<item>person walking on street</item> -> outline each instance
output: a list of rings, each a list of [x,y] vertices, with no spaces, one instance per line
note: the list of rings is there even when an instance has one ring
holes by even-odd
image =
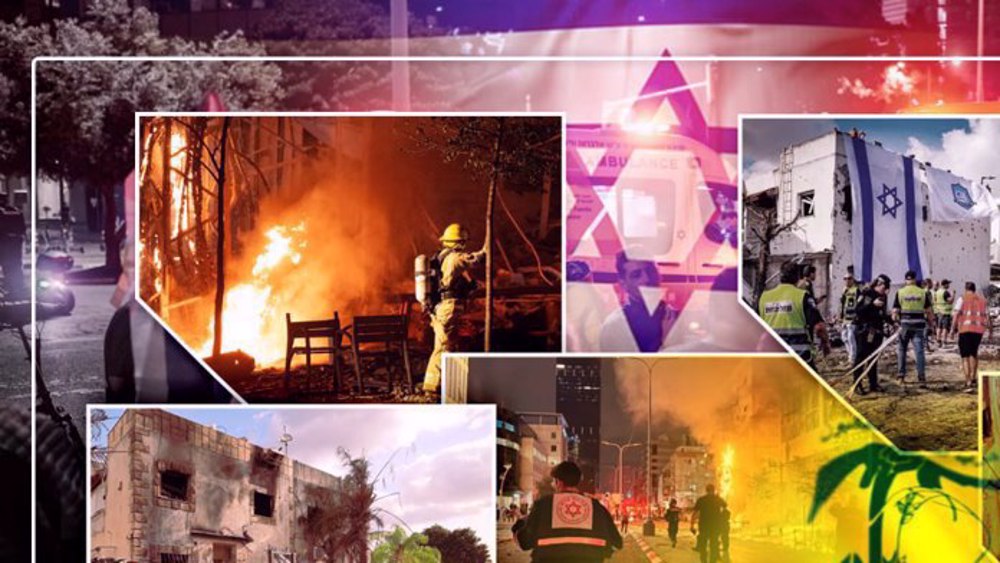
[[[977,393],[978,375],[978,352],[984,334],[991,326],[985,298],[978,294],[975,282],[965,282],[965,293],[954,302],[954,316],[952,322],[951,330],[958,333],[958,345],[965,381],[964,392],[971,394]]]
[[[864,376],[864,370],[857,368],[881,347],[885,337],[885,328],[890,319],[887,308],[889,287],[891,282],[886,276],[880,275],[870,284],[861,290],[858,297],[855,320],[856,332],[858,347],[856,361],[851,365],[855,369],[854,376],[859,394],[882,391],[879,380],[877,363],[868,368],[868,388],[856,383]]]
[[[829,340],[825,323],[814,298],[810,296],[809,292],[797,286],[799,279],[799,267],[793,262],[787,262],[782,265],[779,285],[762,293],[758,306],[760,316],[806,363],[815,369],[813,347],[814,337],[819,339],[822,352],[825,356],[830,350]]]
[[[628,533],[628,531],[630,520],[630,515],[628,510],[623,510],[621,517],[621,532],[623,535]]]
[[[668,535],[671,541],[672,547],[676,547],[680,521],[681,512],[676,499],[671,499],[667,510],[665,516],[668,526]]]
[[[448,226],[440,238],[443,247],[431,260],[431,267],[435,281],[427,306],[434,335],[434,347],[427,364],[423,385],[424,392],[435,393],[440,391],[442,355],[446,352],[453,352],[457,350],[461,317],[465,310],[466,303],[476,283],[470,276],[470,270],[485,258],[488,243],[484,242],[483,248],[470,252],[464,250],[469,237],[467,229],[456,222]]]
[[[692,514],[692,524],[691,531],[697,535],[697,543],[695,549],[699,552],[701,563],[718,563],[720,559],[720,535],[722,527],[722,511],[726,504],[724,500],[716,494],[714,485],[708,484],[706,488],[706,494],[697,499]],[[697,519],[697,527],[694,525]]]
[[[523,550],[531,550],[531,562],[562,562],[599,563],[611,557],[614,551],[623,547],[623,540],[610,513],[599,501],[582,494],[578,488],[582,475],[581,468],[570,460],[555,465],[551,472],[555,493],[541,497],[533,505],[527,517],[518,521],[512,528],[517,545]]]
[[[852,273],[848,272],[844,276],[845,288],[841,296],[840,303],[840,312],[839,319],[841,323],[841,336],[847,352],[849,363],[853,366],[857,359],[857,353],[856,330],[855,322],[857,303],[860,289]]]
[[[907,351],[910,342],[913,342],[916,363],[917,379],[921,388],[927,388],[925,368],[925,337],[928,326],[933,330],[932,300],[930,294],[922,287],[917,284],[916,273],[912,270],[905,273],[905,285],[897,291],[893,306],[893,320],[899,323],[900,329],[897,351],[898,380],[901,384],[905,382],[907,358]]]
[[[936,332],[937,336],[936,340],[939,346],[948,344],[949,335],[952,325],[952,314],[955,297],[954,293],[950,289],[950,280],[945,279],[940,282],[940,287],[935,290],[933,296],[933,309],[937,330]]]

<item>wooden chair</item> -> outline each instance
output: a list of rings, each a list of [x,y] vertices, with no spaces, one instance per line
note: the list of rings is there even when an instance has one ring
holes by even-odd
[[[407,393],[413,392],[413,381],[410,366],[407,333],[408,315],[398,315],[359,316],[354,318],[353,329],[351,336],[355,369],[359,393],[362,385],[362,364],[368,359],[385,361],[389,374],[388,391],[392,390],[395,370],[392,366],[392,361],[397,359],[403,363],[408,386]]]
[[[335,392],[339,394],[341,381],[340,360],[340,354],[349,348],[343,345],[343,337],[349,331],[350,327],[341,327],[339,313],[335,312],[332,319],[305,321],[292,321],[290,313],[286,313],[286,328],[287,332],[285,372],[285,386],[287,392],[290,386],[290,372],[292,360],[295,355],[306,355],[307,377],[311,377],[312,363],[312,354],[329,355],[334,374],[334,384]],[[296,345],[296,340],[304,340],[304,345]],[[321,343],[314,344],[314,340],[326,341],[325,345]]]

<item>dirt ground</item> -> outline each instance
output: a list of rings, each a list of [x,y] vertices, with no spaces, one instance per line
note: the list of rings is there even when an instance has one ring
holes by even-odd
[[[927,389],[918,388],[915,371],[915,362],[911,347],[907,364],[908,375],[903,385],[897,382],[897,353],[894,342],[882,355],[879,362],[879,381],[885,392],[845,397],[853,382],[853,376],[844,375],[850,368],[844,348],[834,349],[830,357],[819,361],[817,367],[822,377],[874,426],[882,432],[898,447],[905,450],[938,450],[947,451],[976,450],[978,442],[978,395],[965,393],[962,389],[964,382],[957,347],[954,343],[942,346],[933,345],[927,356]],[[992,341],[983,344],[980,350],[980,373],[1000,370],[1000,343]]]

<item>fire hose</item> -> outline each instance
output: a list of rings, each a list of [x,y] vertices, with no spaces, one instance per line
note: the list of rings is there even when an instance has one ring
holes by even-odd
[[[547,285],[552,286],[556,284],[546,276],[541,259],[536,249],[522,229],[507,206],[502,194],[502,190],[498,189],[496,193],[502,208],[520,236],[524,241],[532,254],[536,262],[536,267],[540,277]]]
[[[857,376],[845,395],[846,398],[851,398],[856,388],[868,373],[877,363],[884,350],[899,337],[900,331],[898,328],[875,350],[851,369],[844,373],[843,376],[848,376],[858,370],[863,368],[863,371]]]

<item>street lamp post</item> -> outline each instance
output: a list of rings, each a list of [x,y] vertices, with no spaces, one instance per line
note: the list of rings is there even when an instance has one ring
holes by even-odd
[[[503,492],[504,484],[510,469],[512,468],[512,463],[506,463],[502,466],[504,467],[504,471],[502,475],[498,492],[498,497],[503,497]]]
[[[623,454],[624,450],[630,447],[634,447],[641,446],[641,443],[634,443],[622,444],[601,440],[603,445],[614,447],[618,449],[618,492],[619,496],[623,496]]]
[[[651,536],[655,535],[655,525],[652,515],[652,431],[652,380],[653,372],[656,366],[662,359],[649,360],[632,357],[623,358],[625,359],[637,361],[646,368],[648,379],[648,402],[647,425],[647,481],[646,486],[647,508],[647,518],[643,524],[643,536]]]

